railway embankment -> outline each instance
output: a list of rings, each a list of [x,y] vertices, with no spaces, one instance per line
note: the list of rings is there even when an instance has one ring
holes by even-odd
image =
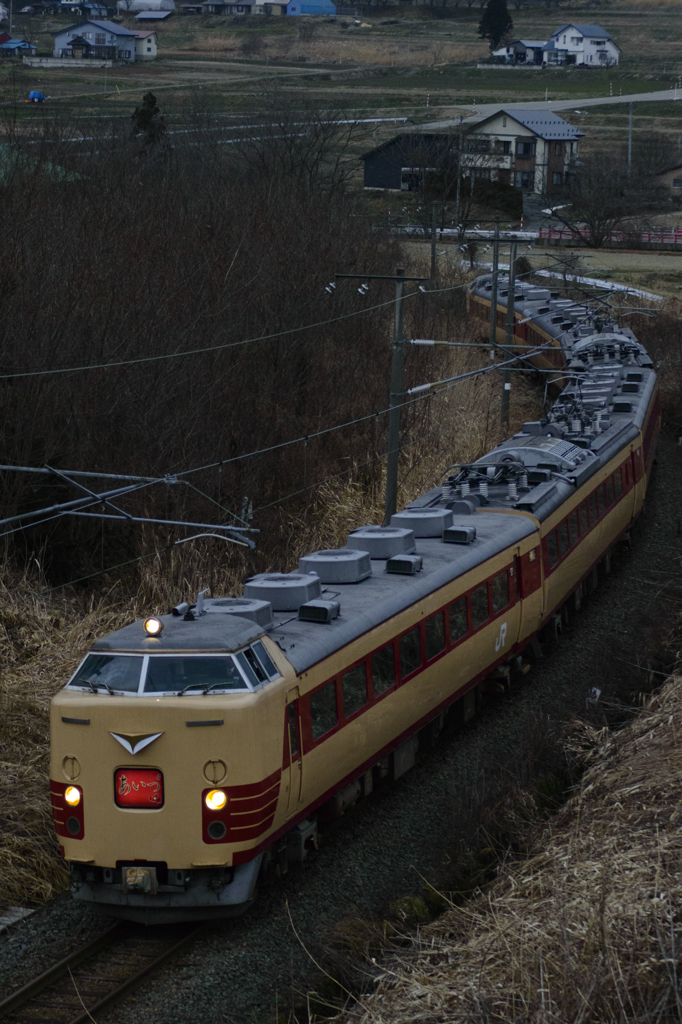
[[[540,827],[526,855],[501,870],[496,881],[462,906],[453,906],[440,916],[378,962],[375,990],[338,1018],[338,1024],[366,1024],[390,1020],[391,1024],[419,1020],[462,1022],[530,1020],[557,1022],[679,1019],[682,886],[682,751],[679,740],[682,723],[682,674],[669,679],[630,724],[615,732],[575,721],[568,735],[568,746],[585,769],[576,791],[559,813]]]

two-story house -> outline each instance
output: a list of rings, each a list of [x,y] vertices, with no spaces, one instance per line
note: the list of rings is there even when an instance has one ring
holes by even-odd
[[[55,34],[54,57],[61,58],[111,60],[134,62],[136,58],[136,33],[109,21],[84,20],[79,23],[64,29]]]
[[[428,175],[436,175],[450,186],[458,177],[473,182],[480,179],[503,182],[527,192],[557,194],[565,183],[577,151],[577,143],[584,134],[553,113],[542,110],[509,111],[502,109],[476,123],[462,125],[453,131],[436,133],[412,132],[399,135],[364,154],[364,184],[366,188],[415,190],[421,188]]]
[[[565,183],[577,151],[577,144],[583,133],[555,114],[544,110],[521,110],[507,111],[502,109],[470,127],[463,141],[461,162],[464,175],[468,172],[472,177],[503,181],[525,191],[543,194],[558,192]]]
[[[608,32],[597,25],[585,24],[566,24],[554,32],[543,48],[543,63],[551,65],[561,64],[596,67],[618,65],[621,50],[615,43]]]

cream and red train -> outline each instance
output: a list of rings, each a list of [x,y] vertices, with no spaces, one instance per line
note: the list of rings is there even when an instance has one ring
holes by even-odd
[[[470,715],[477,687],[487,676],[508,677],[509,667],[572,593],[578,596],[597,565],[630,528],[642,507],[660,423],[656,376],[648,355],[629,333],[615,330],[575,337],[569,355],[570,381],[543,422],[532,423],[472,465],[455,466],[445,482],[393,517],[391,527],[363,527],[350,534],[347,547],[302,558],[297,573],[258,575],[246,583],[243,598],[203,599],[154,620],[136,622],[98,641],[52,704],[51,790],[54,819],[63,854],[71,869],[74,896],[100,906],[103,911],[150,923],[240,913],[253,899],[260,870],[306,857],[321,816],[338,813],[383,780],[401,775],[414,761],[420,738],[434,738],[449,708]]]

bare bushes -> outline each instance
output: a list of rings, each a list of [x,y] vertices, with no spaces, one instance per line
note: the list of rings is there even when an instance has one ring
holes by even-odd
[[[226,460],[222,471],[192,477],[192,482],[235,513],[245,497],[259,504],[277,499],[300,483],[298,454],[285,447],[252,459],[229,460],[255,450],[275,446],[384,406],[387,375],[386,309],[365,312],[354,288],[330,300],[323,287],[337,269],[387,270],[398,259],[394,241],[367,230],[360,208],[344,195],[341,177],[333,171],[336,140],[328,131],[314,152],[290,144],[285,161],[279,145],[244,164],[202,144],[178,151],[163,145],[140,155],[139,144],[113,137],[101,142],[99,156],[69,163],[79,178],[68,183],[43,174],[17,174],[2,192],[8,218],[0,232],[1,290],[6,306],[0,351],[0,425],[7,462],[155,475]],[[308,450],[306,473],[315,481],[341,458],[374,452],[374,427],[359,426],[329,435],[324,448]],[[8,515],[65,497],[64,488],[13,475],[3,480],[2,512]],[[132,508],[194,518],[209,515],[208,505],[186,487],[142,492]],[[59,535],[65,560],[81,562],[93,538],[80,523]],[[94,365],[97,369],[33,377],[16,375]],[[52,147],[50,164],[69,160],[64,148]]]
[[[632,324],[632,328],[655,362],[658,371],[664,422],[666,426],[678,434],[682,434],[682,308],[678,300],[670,299],[654,317],[639,316]]]

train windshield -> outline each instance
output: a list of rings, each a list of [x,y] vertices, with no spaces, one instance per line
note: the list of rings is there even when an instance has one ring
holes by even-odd
[[[142,656],[116,655],[101,655],[89,654],[69,683],[69,687],[86,689],[91,691],[116,692],[132,693],[138,690],[143,660]]]
[[[191,693],[198,691],[216,693],[228,691],[248,691],[252,688],[240,671],[232,656],[190,656],[150,656],[144,686],[144,692],[180,694],[184,692]]]

